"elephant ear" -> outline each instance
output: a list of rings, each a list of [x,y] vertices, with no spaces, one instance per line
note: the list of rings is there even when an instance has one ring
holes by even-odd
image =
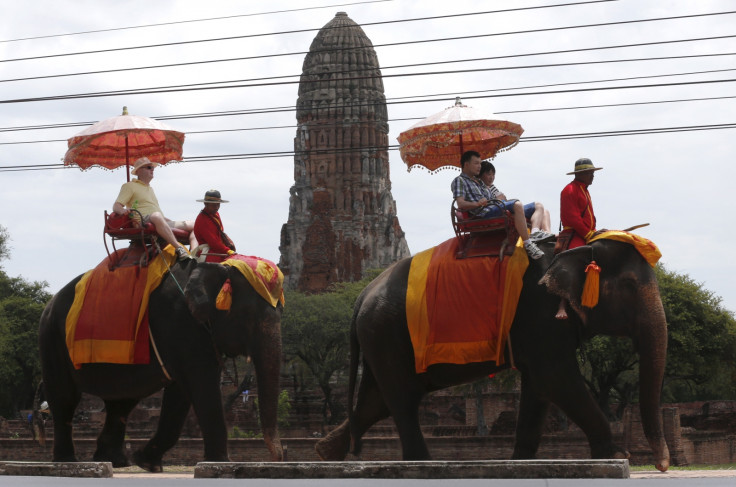
[[[185,288],[184,292],[188,307],[195,319],[201,322],[206,322],[214,318],[216,311],[216,300],[219,293],[228,276],[228,271],[225,266],[219,264],[209,263],[200,263],[190,276]]]
[[[591,261],[593,247],[586,245],[571,250],[565,251],[557,255],[539,282],[540,286],[544,284],[549,292],[567,300],[575,311],[584,319],[584,315],[581,300],[586,275],[584,270]]]

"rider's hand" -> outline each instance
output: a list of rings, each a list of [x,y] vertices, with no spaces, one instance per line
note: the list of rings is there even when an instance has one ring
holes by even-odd
[[[477,202],[478,204],[478,208],[482,207],[487,205],[488,201],[486,198],[483,198]]]

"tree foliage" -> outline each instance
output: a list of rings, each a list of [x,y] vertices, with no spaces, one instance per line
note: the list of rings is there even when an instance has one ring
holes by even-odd
[[[349,333],[354,303],[360,293],[381,271],[370,271],[367,277],[359,282],[334,284],[327,292],[316,294],[306,294],[295,291],[287,291],[285,297],[287,305],[282,316],[282,335],[284,350],[287,360],[294,360],[305,367],[324,395],[323,415],[326,423],[334,424],[345,418],[346,412],[343,404],[334,400],[332,393],[335,385],[344,385],[346,372],[349,365]]]
[[[21,277],[11,278],[0,267],[0,415],[7,417],[16,417],[20,409],[31,407],[36,385],[39,381],[41,376],[38,345],[38,323],[44,307],[50,296],[46,291],[47,282],[29,282]],[[10,251],[8,231],[0,225],[0,259],[7,258]]]
[[[681,402],[716,399],[736,399],[736,321],[732,312],[722,307],[720,298],[686,275],[667,270],[660,264],[655,269],[668,326],[668,349],[662,398],[663,402]],[[581,365],[588,384],[602,408],[612,417],[620,417],[625,406],[638,398],[638,373],[639,359],[628,339],[598,336],[583,345]],[[609,411],[610,402],[616,402],[621,407],[615,412]]]

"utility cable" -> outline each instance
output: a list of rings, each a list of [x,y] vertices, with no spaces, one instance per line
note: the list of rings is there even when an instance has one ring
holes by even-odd
[[[419,98],[424,98],[428,101],[443,101],[437,97],[461,96],[466,97],[470,94],[486,93],[557,86],[565,86],[629,80],[679,76],[729,71],[733,71],[735,69],[726,69],[722,70],[710,70],[631,77],[617,78],[537,85],[532,85],[471,91],[417,95],[402,97],[387,98],[386,103],[391,104],[399,100],[415,100]],[[195,114],[156,116],[151,118],[158,120],[172,120],[202,118],[208,118],[220,116],[234,116],[291,111],[296,111],[296,106],[288,106],[253,109],[234,110],[219,112],[207,112]],[[573,107],[565,107],[549,109],[537,109],[497,112],[497,114],[531,112],[539,111],[616,106],[684,101],[696,101],[726,98],[731,97],[716,97],[714,98],[697,98],[655,102],[627,103]],[[6,127],[0,128],[0,132],[5,132],[48,129],[69,128],[92,125],[97,122],[76,122],[30,126]],[[374,102],[367,104],[353,104],[339,106],[335,105],[330,108],[337,108],[373,106],[381,102]],[[403,120],[401,119],[393,119],[387,121]]]
[[[152,48],[178,46],[208,42],[215,42],[278,35],[319,31],[325,27],[317,29],[303,29],[287,31],[233,36],[145,45],[74,52],[6,59],[0,60],[0,63],[54,58],[134,50]],[[695,18],[722,15],[736,14],[736,10],[706,13],[633,20],[578,25],[493,33],[405,42],[406,44],[455,40],[546,32],[553,32],[565,30],[630,24]],[[549,8],[580,4],[559,4],[520,8],[446,15],[442,16],[425,17],[375,22],[361,24],[361,27],[390,24],[401,22],[409,22],[444,19],[452,17],[473,16],[495,13],[534,9]],[[367,46],[372,47],[395,45],[400,43]],[[586,3],[594,3],[602,1],[616,1],[614,0],[594,0]],[[301,53],[289,53],[284,55],[305,54]]]
[[[398,65],[337,71],[328,71],[320,74],[327,75],[350,73],[379,69],[383,72],[390,69],[410,68],[446,64],[452,64],[485,61],[522,57],[551,55],[590,50],[613,49],[618,48],[622,46],[604,46],[600,47],[558,51],[550,51],[538,53],[528,53],[477,58],[457,59]],[[188,66],[201,64],[225,62],[252,59],[252,57],[201,61],[125,68],[46,75],[5,79],[0,79],[0,83],[47,79],[98,74],[105,74],[141,70]],[[647,61],[715,57],[736,55],[736,53],[708,53],[686,55],[623,59],[615,60],[587,61],[572,63],[557,63],[540,65],[518,66],[493,68],[498,70],[538,68],[543,67],[554,67],[576,65]],[[228,82],[239,82],[300,77],[302,74],[294,74],[268,77],[252,78],[241,80],[233,80]],[[685,40],[663,41],[663,43],[690,42],[690,38]]]
[[[690,132],[713,130],[732,129],[736,128],[736,123],[726,123],[722,124],[696,125],[673,127],[666,127],[609,131],[537,136],[526,136],[520,139],[519,143],[530,142],[542,142],[589,138],[640,135],[651,135],[667,133]],[[210,162],[219,161],[290,157],[298,155],[320,155],[341,154],[353,152],[378,151],[393,151],[398,150],[399,146],[395,145],[336,149],[320,149],[301,151],[288,151],[230,154],[203,156],[194,156],[182,158],[184,162]],[[61,163],[55,164],[24,165],[8,166],[0,166],[0,172],[36,170],[59,169],[67,167],[71,169],[76,167],[70,166],[65,166]]]
[[[47,35],[3,40],[0,40],[0,43],[5,43],[52,38],[98,33],[137,29],[155,27],[221,20],[248,17],[260,16],[322,9],[357,5],[387,2],[392,0],[371,0],[369,1],[362,1],[321,6],[280,10],[255,13],[196,19],[132,26],[93,30],[68,33]]]
[[[163,87],[159,89],[137,89],[101,92],[82,94],[0,100],[0,104],[7,104],[78,99],[118,96],[125,96],[145,94],[156,94],[210,90],[259,87],[298,83],[299,82],[281,82],[257,83],[222,86],[209,86],[213,83],[204,83],[208,86],[198,86],[183,88],[173,88]],[[658,84],[603,87],[586,89],[537,92],[492,95],[491,97],[518,96],[548,94],[556,94],[576,92],[622,89],[649,88],[658,87],[721,83],[733,82],[735,79],[725,79],[721,80],[712,80]],[[475,68],[475,69],[395,74],[391,75],[384,75],[383,78],[396,77],[436,76],[438,75],[483,72],[495,69],[493,68]],[[368,77],[344,77],[340,81],[357,81],[377,78],[372,76]],[[426,102],[435,100],[420,100],[416,102]],[[394,104],[409,102],[390,102]],[[358,105],[345,105],[349,106],[360,106]]]
[[[555,107],[535,109],[499,111],[494,113],[498,115],[504,114],[538,112],[557,111],[586,109],[597,108],[606,108],[675,103],[722,100],[729,99],[735,99],[736,96],[721,96],[717,97],[689,98],[684,99],[662,100],[637,102],[591,105],[584,105],[565,107]],[[269,126],[223,129],[219,129],[196,131],[187,131],[186,136],[205,134],[250,131],[272,130],[277,129],[296,129],[299,125],[281,125],[279,126]],[[48,139],[46,140],[20,141],[12,142],[0,142],[0,145],[15,145],[60,142],[67,142],[68,139]],[[359,121],[355,122],[341,122],[315,125],[315,127],[344,127],[344,126],[365,124],[374,122]],[[388,119],[388,123],[399,121],[416,121],[421,120],[426,117],[406,117],[408,118]]]
[[[488,59],[499,59],[509,57],[517,57],[567,53],[589,51],[636,47],[674,43],[691,42],[730,38],[736,37],[735,35],[684,39],[665,41],[659,41],[643,43],[627,44],[611,46],[605,46],[590,48],[583,48],[567,50],[504,56],[498,56]],[[45,97],[42,99],[25,99],[22,101],[41,101],[83,97],[92,97],[93,93],[83,93],[74,95],[57,95],[53,97]],[[138,89],[136,90],[127,90],[123,93],[145,94],[149,92],[140,92],[145,89]],[[235,88],[251,86],[261,86],[256,84],[250,84],[242,86],[231,86],[231,88]],[[224,82],[211,82],[209,83],[200,83],[196,85],[207,85]],[[600,61],[590,61],[585,63],[593,64],[600,63]],[[2,100],[0,103],[15,102],[12,100]],[[117,96],[115,95],[99,94],[98,92],[97,96]],[[231,82],[245,82],[250,81],[248,79],[239,81],[228,81]],[[383,77],[394,77],[400,75],[386,75]],[[487,68],[486,71],[494,70],[500,68]],[[297,81],[281,83],[283,84],[296,83]],[[172,87],[161,87],[160,89],[174,88]],[[115,91],[111,92],[101,92],[104,93],[118,93]],[[446,73],[453,73],[458,71],[443,72]],[[182,86],[193,86],[191,85],[179,85]],[[158,93],[161,91],[154,91],[153,92]]]

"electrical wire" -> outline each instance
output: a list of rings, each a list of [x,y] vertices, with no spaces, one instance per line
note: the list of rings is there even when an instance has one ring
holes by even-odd
[[[84,31],[69,33],[38,36],[12,39],[0,40],[0,43],[6,43],[33,40],[71,36],[98,33],[156,27],[175,25],[190,23],[205,22],[238,18],[259,16],[286,13],[314,10],[329,8],[367,4],[389,2],[394,0],[371,0],[367,1],[362,1],[321,6],[290,9],[255,13],[206,18],[167,22],[141,25]]]
[[[94,54],[163,47],[179,46],[207,42],[216,42],[268,36],[319,31],[325,29],[325,27],[314,29],[302,29],[296,30],[214,38],[186,41],[182,41],[145,45],[74,52],[6,59],[0,59],[0,63],[4,63]],[[565,30],[630,24],[684,19],[722,15],[735,15],[736,11],[723,11],[706,13],[644,19],[578,25],[493,33],[405,42],[401,44],[421,43],[467,39],[546,32],[555,32]],[[361,27],[376,25],[443,19],[452,17],[473,16],[511,11],[558,7],[579,4],[562,4],[531,7],[526,7],[519,9],[509,9],[438,16],[395,20],[367,23],[362,23]],[[374,45],[373,47],[396,45],[400,43],[392,43],[390,44]],[[590,3],[610,1],[615,0],[594,0]],[[305,54],[304,52],[288,53],[283,55]],[[333,28],[342,28],[340,25]]]
[[[499,115],[504,114],[538,112],[557,111],[599,108],[607,108],[646,105],[703,101],[710,101],[730,99],[735,99],[736,96],[720,96],[718,97],[709,97],[650,101],[623,103],[591,105],[586,105],[566,107],[555,107],[535,109],[499,111],[494,113]],[[282,125],[278,126],[269,126],[223,129],[206,130],[196,131],[186,131],[187,136],[204,134],[238,132],[245,131],[255,131],[281,129],[296,129],[299,125]],[[48,139],[46,140],[20,141],[8,142],[0,142],[0,145],[15,145],[60,142],[67,142],[68,139]],[[359,121],[357,122],[341,122],[330,124],[319,124],[318,127],[343,126],[356,125],[370,123],[365,121]],[[387,122],[406,121],[412,121],[421,120],[426,117],[407,117],[409,118],[388,119]]]
[[[551,51],[462,59],[457,59],[380,67],[382,72],[389,69],[410,68],[435,65],[464,63],[524,57],[563,54],[574,52],[579,52],[627,47],[640,47],[651,43],[631,45],[602,46],[591,48],[580,48],[572,50]],[[175,67],[253,59],[258,56],[200,61],[159,65],[69,73],[5,79],[0,79],[0,83],[47,79],[98,74],[105,74],[141,70]],[[590,61],[574,63],[560,63],[541,65],[517,66],[493,68],[499,70],[567,66],[581,64],[599,64],[661,60],[714,57],[736,55],[736,53],[707,53],[705,54],[697,54],[612,60]],[[300,77],[301,74],[288,75],[232,80],[226,82],[239,82]],[[377,69],[374,66],[370,68],[336,71],[325,71],[322,75],[329,75],[358,72]],[[665,41],[657,43],[673,43],[712,40],[716,38],[700,38]],[[224,80],[217,83],[226,83]],[[727,37],[736,37],[735,35]]]
[[[522,138],[519,142],[546,142],[576,139],[656,134],[731,129],[736,128],[736,123],[725,123],[723,124],[696,125],[673,127],[665,127],[581,133],[548,135],[527,137]],[[394,151],[399,149],[398,145],[366,147],[299,151],[288,151],[230,154],[184,157],[183,162],[214,162],[219,161],[290,157],[306,155],[318,155],[341,154],[353,152],[380,151]],[[66,167],[61,163],[56,164],[0,166],[0,172],[58,169]]]
[[[565,86],[620,81],[638,79],[644,79],[714,73],[736,70],[736,69],[708,70],[629,77],[559,83],[479,90],[460,92],[427,94],[402,97],[387,98],[386,104],[390,104],[398,100],[415,100],[419,98],[432,98],[426,101],[442,101],[436,97],[453,96],[504,91],[512,91],[557,86]],[[295,111],[297,107],[289,106],[287,107],[274,107],[258,109],[236,110],[221,112],[209,112],[197,114],[158,116],[150,118],[161,120],[185,119],[269,113],[276,111]],[[711,97],[707,98],[694,98],[663,101],[625,103],[540,109],[516,110],[497,112],[497,114],[575,109],[582,108],[593,108],[678,102],[683,101],[698,101],[730,98],[732,97]],[[0,132],[35,130],[46,129],[67,128],[92,125],[97,122],[73,122],[61,124],[49,124],[33,126],[8,127],[0,128]],[[338,108],[368,106],[375,106],[376,102],[368,104],[334,105],[330,108]],[[278,127],[265,127],[257,129],[295,127],[293,126],[280,126]],[[0,145],[5,145],[29,142],[7,142]],[[55,142],[63,139],[47,140],[37,142]],[[392,119],[388,122],[409,119]],[[253,129],[231,129],[235,130],[255,130]]]
[[[0,100],[0,104],[8,104],[44,101],[53,101],[118,96],[126,96],[144,94],[155,94],[241,88],[248,88],[298,83],[299,81],[293,82],[279,82],[230,85],[226,86],[200,86],[184,88],[174,88],[148,89],[144,91],[139,91],[135,89],[118,91],[98,92],[84,94]],[[549,95],[578,92],[662,87],[722,83],[729,83],[736,80],[732,79],[724,79],[720,80],[711,80],[657,84],[604,87],[570,90],[490,95],[490,97],[522,96],[535,95]],[[381,78],[399,77],[435,76],[440,75],[470,73],[489,71],[495,68],[477,68],[475,69],[397,74],[393,75],[385,75]],[[368,79],[380,78],[382,76],[375,76],[363,77],[359,76],[342,78],[341,81],[356,81]],[[417,100],[418,103],[436,100]],[[358,107],[362,105],[356,104],[344,106]],[[398,101],[390,104],[409,103]]]

